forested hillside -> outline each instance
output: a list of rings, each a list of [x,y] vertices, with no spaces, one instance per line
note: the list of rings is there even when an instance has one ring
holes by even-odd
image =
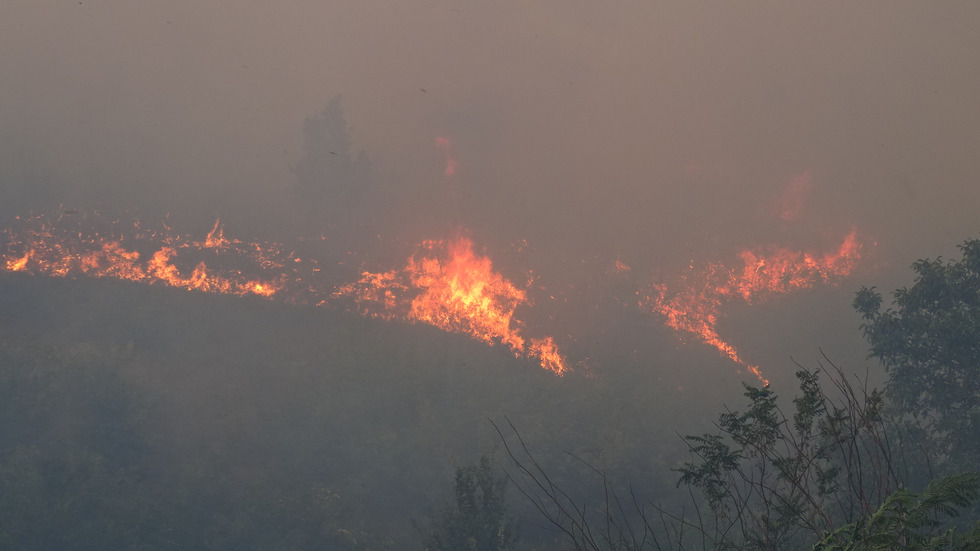
[[[14,548],[304,549],[323,544],[331,548],[410,549],[420,544],[413,522],[425,520],[448,493],[454,466],[469,463],[500,444],[488,419],[513,421],[561,481],[579,479],[583,461],[603,466],[640,488],[649,499],[669,499],[675,482],[672,472],[683,446],[674,431],[691,430],[710,418],[714,407],[691,410],[691,399],[714,405],[738,388],[737,374],[704,378],[705,368],[673,369],[622,353],[615,369],[558,377],[500,347],[492,347],[429,327],[376,321],[343,312],[100,280],[69,280],[0,273],[0,391],[2,395],[2,520],[0,538]],[[509,507],[520,519],[523,541],[544,545],[557,535],[541,529],[534,509],[512,493]],[[574,492],[583,499],[595,499],[602,488],[585,483]],[[707,366],[722,361],[706,352]]]

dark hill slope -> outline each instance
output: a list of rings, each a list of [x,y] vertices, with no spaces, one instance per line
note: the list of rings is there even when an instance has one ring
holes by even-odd
[[[2,390],[8,398],[3,425],[20,439],[6,442],[4,462],[63,461],[68,455],[85,452],[121,483],[92,489],[86,479],[70,493],[110,492],[112,502],[63,519],[67,533],[79,532],[79,521],[98,527],[119,507],[132,516],[126,538],[162,549],[208,540],[210,548],[264,548],[330,541],[337,544],[398,542],[397,548],[411,548],[415,536],[409,524],[448,492],[454,462],[469,462],[499,443],[487,419],[510,418],[553,474],[583,496],[596,489],[582,482],[583,468],[572,455],[600,466],[654,495],[673,486],[673,467],[680,447],[674,431],[696,430],[712,419],[722,398],[740,389],[732,376],[704,376],[720,362],[711,355],[669,359],[656,353],[657,342],[630,353],[610,350],[610,357],[624,358],[613,368],[559,378],[508,352],[426,326],[383,322],[328,309],[293,306],[258,299],[217,296],[110,281],[53,279],[0,273],[0,331]],[[44,484],[19,488],[20,498],[4,497],[9,508],[76,498]],[[512,494],[513,508],[534,520],[529,507]],[[31,532],[33,519],[24,512],[22,533]],[[703,368],[676,369],[684,359]],[[24,458],[25,450],[36,450],[41,456]]]

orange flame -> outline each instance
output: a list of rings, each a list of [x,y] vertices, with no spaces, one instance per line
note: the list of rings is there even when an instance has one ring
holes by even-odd
[[[364,273],[359,281],[344,286],[331,295],[322,294],[298,274],[319,272],[315,262],[312,267],[273,244],[244,242],[226,239],[218,220],[203,242],[175,234],[168,226],[163,232],[144,231],[137,222],[121,231],[115,221],[111,235],[60,225],[61,217],[53,224],[44,216],[27,219],[23,228],[3,230],[7,242],[0,246],[0,265],[4,270],[63,277],[104,277],[213,293],[294,299],[305,292],[311,304],[329,305],[327,297],[352,297],[364,313],[386,319],[400,318],[433,325],[444,330],[464,333],[489,344],[503,343],[517,354],[540,359],[541,366],[561,376],[568,369],[551,337],[525,340],[513,315],[517,307],[528,302],[527,294],[493,270],[489,258],[474,254],[470,240],[461,238],[450,243],[427,241],[403,270],[383,273]],[[272,277],[256,278],[244,276],[241,269],[213,269],[201,257],[223,267],[237,256],[245,259],[253,271],[272,272]]]
[[[424,242],[417,253],[408,259],[407,265],[401,270],[379,273],[364,272],[360,280],[340,288],[335,295],[353,298],[363,313],[385,319],[399,318],[432,325],[447,331],[463,333],[491,345],[497,342],[507,345],[517,356],[523,355],[538,358],[542,367],[561,376],[568,370],[551,337],[525,340],[514,317],[515,308],[528,301],[526,292],[493,270],[490,258],[474,254],[471,240],[461,237],[451,242],[435,241]]]
[[[569,370],[552,337],[524,338],[522,323],[514,317],[518,307],[530,303],[527,292],[493,270],[490,258],[474,253],[472,241],[461,237],[451,241],[425,241],[402,269],[376,273],[364,272],[361,278],[328,295],[305,282],[305,274],[316,274],[320,269],[271,244],[226,239],[219,220],[202,243],[176,234],[168,227],[161,233],[141,229],[138,223],[120,230],[120,224],[113,221],[111,234],[79,229],[78,223],[89,219],[82,215],[57,226],[44,217],[27,218],[20,230],[3,230],[7,242],[0,245],[0,265],[4,270],[64,277],[84,276],[103,277],[216,293],[294,300],[301,293],[307,293],[311,304],[326,305],[329,297],[352,300],[360,313],[384,319],[399,319],[432,325],[447,331],[462,333],[491,345],[500,342],[517,355],[538,359],[542,368],[561,376]],[[851,232],[835,250],[821,254],[781,248],[741,251],[737,267],[729,268],[718,262],[698,268],[692,265],[674,290],[658,283],[640,304],[664,316],[666,325],[678,331],[690,334],[766,382],[758,366],[747,363],[736,349],[721,337],[716,329],[725,304],[739,299],[749,303],[819,284],[834,284],[853,270],[862,250],[855,232]],[[246,276],[241,269],[228,268],[231,261],[246,260],[252,273],[264,273],[265,277]],[[617,259],[611,271],[626,274],[631,267]]]
[[[729,269],[719,263],[712,263],[697,272],[692,266],[682,279],[686,284],[679,292],[669,293],[666,284],[654,285],[654,292],[640,303],[664,316],[666,325],[676,330],[694,335],[702,342],[716,348],[722,355],[743,366],[764,383],[768,383],[758,366],[750,364],[741,358],[736,348],[721,338],[717,331],[717,324],[724,304],[738,298],[749,303],[819,284],[833,284],[850,273],[860,257],[861,246],[853,230],[836,250],[822,255],[777,248],[765,254],[755,251],[745,250],[740,253],[741,267]]]
[[[24,271],[26,267],[27,263],[31,256],[31,252],[27,251],[22,258],[10,258],[5,260],[5,270],[16,272],[17,271]]]
[[[559,352],[551,336],[540,339],[532,338],[531,340],[529,355],[539,357],[542,367],[555,373],[560,376],[567,372],[566,362]]]
[[[215,221],[214,227],[208,235],[203,245],[204,248],[221,248],[229,245],[230,243],[223,235],[223,227],[220,226],[220,219]]]
[[[197,262],[190,275],[184,276],[175,262],[181,251],[199,252],[210,249],[230,251],[241,242],[225,240],[219,221],[202,244],[168,233],[142,232],[135,222],[128,237],[104,237],[97,233],[89,235],[82,231],[53,228],[43,216],[28,220],[27,226],[19,232],[7,230],[8,237],[7,252],[2,253],[3,265],[7,271],[20,271],[62,277],[76,276],[105,277],[152,284],[157,283],[190,290],[237,295],[252,295],[271,297],[285,287],[287,277],[283,273],[271,279],[249,279],[239,271],[224,273],[209,269],[203,260]],[[284,262],[274,259],[280,252],[269,246],[250,244],[246,247],[238,246],[235,252],[264,267],[282,267]],[[153,251],[144,262],[135,247],[138,242],[147,242]],[[127,249],[123,242],[131,242]]]

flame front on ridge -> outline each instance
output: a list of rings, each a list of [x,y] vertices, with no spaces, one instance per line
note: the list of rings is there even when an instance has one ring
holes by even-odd
[[[51,224],[44,216],[29,219],[19,230],[6,230],[7,242],[2,256],[4,269],[62,277],[78,276],[103,277],[152,284],[158,284],[213,293],[270,297],[283,289],[288,283],[294,285],[302,279],[282,270],[287,265],[282,252],[272,245],[225,240],[219,220],[202,244],[168,231],[154,232],[141,229],[137,222],[121,231],[118,223],[112,224],[112,229],[105,234],[76,227],[71,229],[64,225]],[[189,273],[178,266],[178,256],[202,256],[206,250],[221,251],[227,256],[237,256],[262,268],[273,268],[277,272],[268,277],[245,276],[240,268],[219,270],[209,268],[204,259],[197,259]],[[215,261],[227,263],[229,259],[211,255]]]
[[[568,368],[551,337],[524,339],[513,315],[518,305],[529,303],[527,293],[493,270],[490,258],[474,254],[471,240],[460,238],[450,242],[426,241],[403,270],[381,273],[365,272],[359,280],[344,286],[330,295],[309,285],[302,274],[318,272],[316,262],[303,261],[273,244],[225,239],[219,220],[202,242],[176,234],[168,227],[159,232],[143,230],[136,221],[130,226],[113,221],[108,231],[98,232],[85,225],[106,226],[97,215],[79,225],[39,216],[25,220],[21,228],[4,230],[5,242],[0,250],[0,266],[7,271],[66,277],[82,276],[125,280],[221,294],[250,295],[327,305],[331,298],[352,297],[362,313],[386,319],[398,318],[433,325],[447,331],[463,333],[489,344],[502,343],[519,355],[537,358],[543,367],[561,376]],[[266,274],[260,277],[245,274]]]
[[[353,298],[362,313],[386,319],[398,318],[432,325],[447,331],[463,333],[491,345],[499,342],[509,347],[515,354],[539,358],[542,367],[561,376],[568,370],[552,338],[524,339],[513,311],[520,305],[528,302],[527,293],[493,270],[490,258],[474,254],[472,240],[460,237],[450,241],[425,241],[402,269],[380,273],[364,272],[360,280],[341,287],[335,296]]]
[[[860,257],[861,246],[853,230],[834,251],[824,254],[796,251],[786,248],[775,248],[765,252],[743,250],[739,255],[741,267],[729,268],[720,263],[711,263],[699,270],[693,266],[683,275],[680,290],[671,292],[665,284],[654,284],[652,293],[640,301],[642,305],[664,316],[666,325],[672,328],[695,336],[704,343],[714,347],[724,356],[743,366],[764,383],[768,383],[757,366],[743,360],[734,346],[722,339],[716,330],[723,304],[738,299],[750,303],[818,284],[833,284],[850,273]]]
[[[52,221],[44,215],[24,220],[21,228],[2,230],[5,242],[0,245],[0,269],[61,277],[103,277],[214,293],[258,296],[286,301],[322,305],[347,302],[363,315],[432,325],[446,331],[464,334],[491,345],[502,343],[517,356],[536,358],[544,369],[563,376],[569,368],[552,337],[525,338],[522,324],[514,315],[518,307],[531,304],[526,289],[520,288],[494,270],[489,257],[475,253],[470,238],[424,241],[401,269],[384,272],[363,272],[360,278],[333,291],[314,287],[310,282],[319,268],[315,261],[303,260],[275,244],[225,239],[219,220],[202,242],[175,233],[167,226],[163,231],[146,231],[136,222],[129,225],[83,215],[80,220]],[[639,305],[663,316],[666,326],[693,336],[766,382],[759,367],[744,360],[734,346],[722,338],[716,329],[726,304],[738,300],[753,304],[769,297],[820,284],[834,284],[850,273],[860,258],[861,245],[853,231],[834,250],[821,254],[781,248],[742,250],[733,268],[717,261],[700,267],[693,265],[674,284],[656,283]],[[630,267],[618,259],[613,266],[617,273],[630,272]],[[107,227],[107,231],[94,231],[92,227]]]

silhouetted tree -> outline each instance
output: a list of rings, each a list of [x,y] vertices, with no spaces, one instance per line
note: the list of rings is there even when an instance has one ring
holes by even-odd
[[[853,305],[866,321],[862,328],[871,345],[871,355],[881,360],[889,374],[886,393],[854,384],[832,361],[818,371],[799,370],[801,394],[794,399],[795,412],[786,416],[771,388],[746,386],[747,410],[726,412],[718,418],[718,433],[685,437],[693,458],[678,469],[681,483],[701,492],[704,500],[693,499],[695,516],[676,514],[654,505],[642,505],[633,497],[625,500],[612,488],[603,472],[594,468],[607,491],[606,503],[591,509],[576,502],[532,456],[514,429],[519,446],[512,446],[502,432],[497,430],[518,470],[514,478],[518,488],[578,550],[701,549],[815,549],[821,551],[879,549],[980,549],[980,521],[970,518],[967,533],[957,532],[949,520],[962,508],[972,506],[980,493],[980,474],[954,474],[932,480],[934,463],[943,463],[947,473],[963,468],[976,469],[980,444],[980,239],[961,244],[961,261],[921,260],[914,264],[915,285],[893,292],[896,309],[881,310],[883,299],[873,288],[859,291]],[[819,373],[829,374],[829,386],[819,384]],[[909,489],[926,486],[920,494]]]
[[[718,432],[685,437],[693,458],[679,468],[681,484],[701,493],[701,500],[692,493],[693,516],[667,510],[657,505],[639,503],[632,493],[621,497],[600,469],[590,468],[600,477],[608,498],[599,507],[587,507],[575,501],[566,490],[555,483],[516,434],[520,446],[512,446],[501,432],[505,446],[517,469],[514,479],[519,489],[578,550],[707,549],[738,549],[761,550],[806,549],[846,526],[863,526],[886,504],[913,497],[906,489],[929,464],[921,430],[885,409],[882,393],[852,384],[842,369],[825,358],[827,365],[816,371],[801,369],[797,374],[802,392],[793,400],[794,412],[785,415],[769,385],[759,388],[746,385],[747,408],[743,411],[728,411],[718,416]],[[826,391],[819,381],[820,373],[828,375]],[[939,522],[927,534],[938,535]]]
[[[861,288],[854,301],[854,307],[866,320],[862,328],[871,347],[870,355],[880,360],[888,372],[886,391],[895,402],[935,431],[951,460],[950,466],[975,465],[980,458],[980,324],[980,240],[974,239],[961,244],[962,260],[945,262],[941,259],[917,261],[912,267],[916,274],[913,286],[893,291],[894,307],[882,310],[883,297],[873,288]]]
[[[438,516],[432,520],[429,526],[421,530],[424,547],[427,551],[509,551],[517,540],[513,519],[507,514],[505,495],[507,480],[497,475],[491,456],[485,454],[478,464],[457,467],[453,484],[453,501],[445,506]]]
[[[340,96],[334,96],[323,110],[304,122],[303,154],[293,169],[296,179],[293,189],[299,206],[303,213],[304,233],[308,238],[326,233],[331,240],[335,234],[354,235],[353,230],[362,225],[367,212],[370,165],[365,152],[355,153],[352,148],[351,132],[344,114]]]
[[[730,411],[719,416],[720,433],[686,437],[694,460],[680,467],[681,482],[701,490],[714,517],[710,524],[712,542],[721,548],[765,549],[801,548],[817,540],[822,534],[870,515],[895,492],[909,485],[918,470],[929,463],[918,443],[922,435],[915,427],[884,411],[882,393],[852,384],[842,369],[825,358],[829,367],[822,370],[829,375],[830,392],[819,385],[819,371],[798,370],[801,393],[792,401],[796,409],[791,416],[784,415],[770,386],[758,388],[745,385],[749,405],[744,412]]]

